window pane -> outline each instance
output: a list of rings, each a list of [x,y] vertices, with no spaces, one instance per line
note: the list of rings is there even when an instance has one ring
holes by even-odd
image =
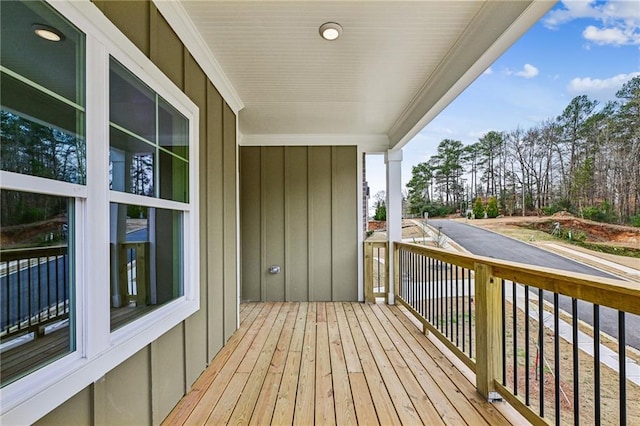
[[[159,158],[160,172],[160,197],[166,199],[183,202],[188,202],[188,163],[180,158],[161,150]]]
[[[154,92],[116,61],[111,58],[110,63],[110,78],[109,82],[110,100],[110,122],[138,136],[151,142],[156,142],[156,114],[155,110],[156,96]]]
[[[0,348],[2,360],[0,364],[0,382],[3,386],[75,350],[74,331],[73,287],[72,200],[67,198],[5,190],[0,191],[2,207],[0,219],[0,233],[2,244],[0,255]]]
[[[112,203],[110,207],[111,277],[111,331],[118,328],[162,305],[183,295],[183,239],[182,212],[140,206]]]
[[[84,138],[75,134],[47,124],[41,121],[36,122],[4,110],[0,114],[1,137],[0,154],[0,162],[2,170],[74,183],[82,184],[86,183],[85,142]],[[64,115],[65,110],[75,117],[75,112],[70,110],[63,104],[57,102],[59,116]],[[54,100],[50,98],[51,104],[57,104]],[[48,104],[44,101],[41,105]]]
[[[110,130],[110,142],[111,142],[109,163],[110,177],[110,189],[119,191],[148,196],[154,196],[155,166],[156,147],[124,132],[112,127]]]
[[[159,97],[159,140],[162,147],[186,160],[188,159],[188,120],[181,114],[177,111],[163,99]]]
[[[85,103],[84,63],[85,35],[45,3],[38,1],[2,1],[0,17],[2,30],[2,36],[0,40],[1,63],[3,67],[20,75],[32,82],[43,87],[68,100],[83,107]],[[63,39],[57,42],[48,41],[36,35],[34,24],[41,24],[51,27],[63,35]]]
[[[2,24],[0,80],[1,142],[2,148],[0,163],[2,170],[75,183],[84,184],[86,179],[85,161],[84,35],[58,15],[46,4],[39,2],[3,2],[1,16]],[[45,40],[35,35],[33,24],[47,25],[59,33],[62,39],[57,42]]]

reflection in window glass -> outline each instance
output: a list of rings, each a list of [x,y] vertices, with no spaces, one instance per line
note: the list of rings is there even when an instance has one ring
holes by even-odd
[[[111,58],[110,68],[110,189],[135,194],[155,197],[182,202],[188,202],[188,158],[189,154],[188,121],[185,117],[116,61]]]
[[[1,24],[2,32],[0,54],[0,107],[1,141],[0,166],[2,170],[74,183],[84,184],[86,179],[85,162],[85,118],[84,35],[43,2],[2,2]],[[32,27],[34,23],[45,24],[58,30],[63,38],[58,42],[47,41],[35,35]]]
[[[0,385],[4,386],[45,365],[75,350],[74,332],[73,285],[73,251],[72,200],[67,198],[14,191],[0,190],[2,208],[0,219],[0,236],[3,244],[0,253],[0,347],[2,361],[0,365]]]
[[[110,189],[125,192],[154,197],[154,191],[155,161],[156,149],[154,146],[117,129],[111,127],[110,132],[110,141],[111,147],[109,152],[110,168]]]
[[[182,159],[165,151],[161,150],[159,160],[161,178],[160,183],[160,197],[166,199],[183,202],[188,202],[188,163]]]
[[[109,90],[110,106],[109,119],[112,124],[127,130],[143,139],[153,143],[156,141],[156,96],[154,92],[116,61],[111,58],[110,65]]]
[[[170,151],[185,160],[188,160],[188,120],[183,116],[163,99],[159,98],[159,136],[160,146]]]
[[[111,203],[110,208],[111,276],[111,331],[118,328],[162,305],[183,295],[182,212],[141,206]]]
[[[3,72],[12,72],[21,76],[26,80],[48,90],[64,99],[81,107],[85,105],[84,53],[85,49],[85,35],[43,1],[2,1],[0,20],[2,31],[0,42],[0,53]],[[35,23],[52,27],[65,37],[57,43],[38,37],[34,32]]]

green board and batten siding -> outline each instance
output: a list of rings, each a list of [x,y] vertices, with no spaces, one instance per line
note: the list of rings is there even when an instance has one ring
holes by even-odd
[[[263,301],[357,301],[357,177],[357,147],[341,146],[275,147],[240,147],[241,250],[242,254],[241,295],[242,300]],[[282,267],[279,274],[269,274],[269,267],[275,265]]]
[[[93,3],[200,108],[200,233],[201,309],[196,313],[105,375],[103,379],[86,388],[39,421],[39,425],[56,424],[135,425],[159,424],[179,400],[235,330],[237,321],[236,202],[236,117],[166,21],[150,1],[97,1]]]

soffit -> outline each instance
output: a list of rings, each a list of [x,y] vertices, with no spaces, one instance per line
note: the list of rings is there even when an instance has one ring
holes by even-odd
[[[217,62],[244,105],[239,114],[239,131],[247,137],[282,135],[385,135],[394,146],[435,106],[442,109],[442,99],[466,75],[467,85],[491,63],[469,76],[468,71],[507,30],[513,31],[513,24],[530,5],[529,1],[494,2],[478,1],[236,1],[206,1],[182,0],[181,4],[202,40]],[[325,41],[318,34],[319,25],[328,21],[340,22],[344,30],[341,38],[332,42]],[[520,25],[517,36],[525,31],[537,19]]]

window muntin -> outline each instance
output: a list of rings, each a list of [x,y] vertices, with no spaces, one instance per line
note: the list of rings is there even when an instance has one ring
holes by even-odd
[[[184,295],[183,268],[183,213],[179,211],[118,203],[110,203],[111,284],[111,331],[115,330],[144,315],[166,303]]]
[[[75,183],[84,184],[86,179],[85,130],[85,69],[84,65],[85,35],[45,4],[38,2],[3,2],[1,18],[2,27],[0,72],[1,132],[2,154],[0,158],[0,168],[7,171]],[[45,24],[55,28],[65,36],[60,42],[46,41],[35,35],[31,26],[35,23]]]
[[[2,212],[0,218],[0,234],[2,238],[2,250],[0,254],[0,346],[2,361],[0,368],[0,386],[4,386],[45,365],[75,350],[75,336],[73,324],[74,310],[73,200],[69,198],[17,191],[0,190],[0,200],[2,204]],[[48,347],[48,351],[43,351],[42,347]]]

